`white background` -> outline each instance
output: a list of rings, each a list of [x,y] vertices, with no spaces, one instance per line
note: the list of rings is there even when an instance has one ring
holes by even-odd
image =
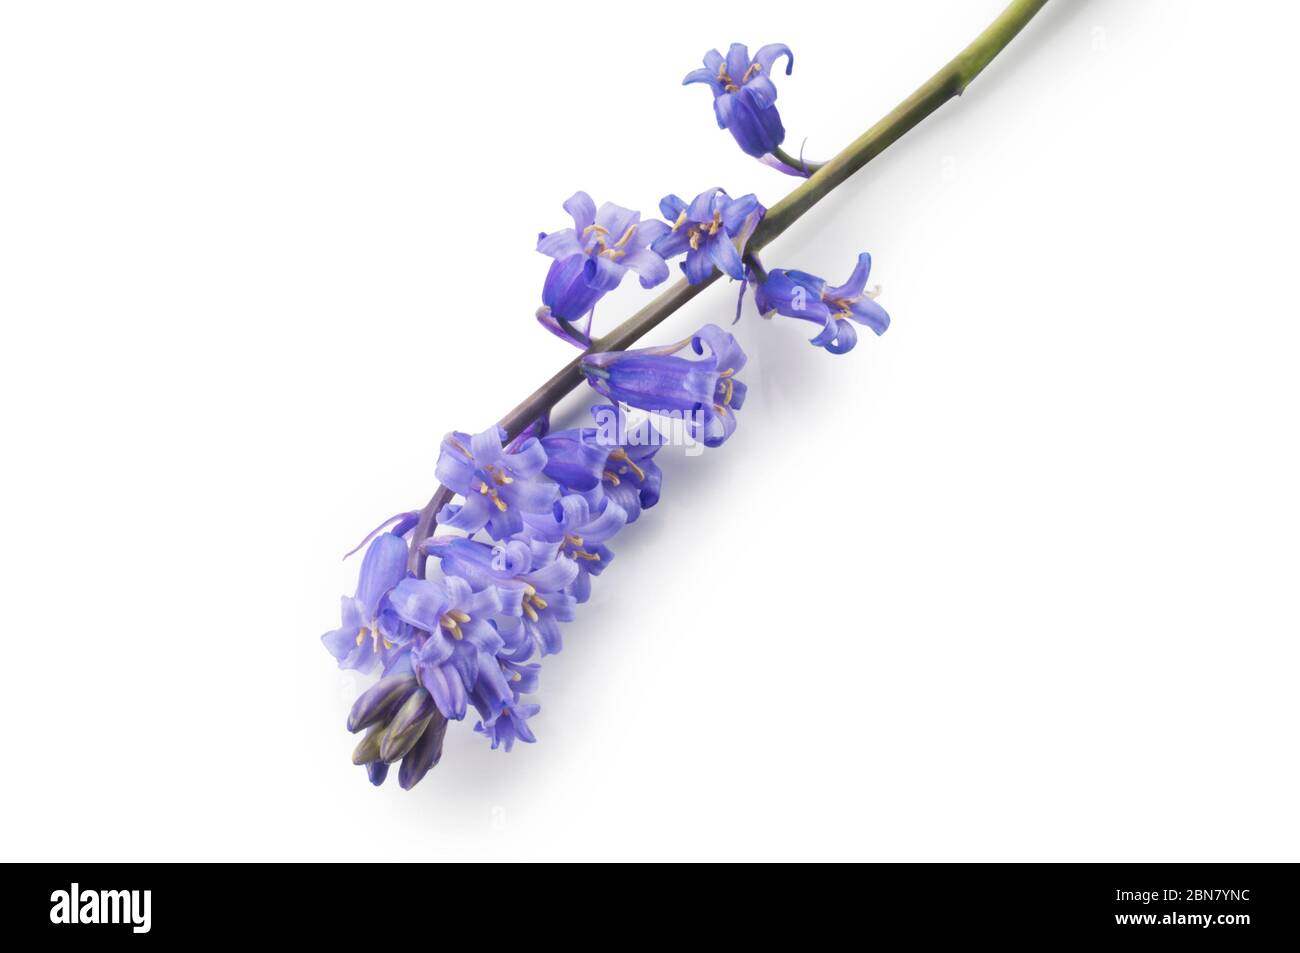
[[[0,8],[0,312],[3,323],[3,770],[0,855],[7,859],[283,859],[764,858],[1146,860],[1299,859],[1297,500],[1296,152],[1292,45],[1300,15],[1283,4],[1055,0],[965,94],[893,147],[768,249],[766,262],[844,278],[859,250],[870,250],[894,327],[840,358],[808,346],[806,325],[746,317],[739,326],[751,395],[733,441],[702,458],[668,457],[663,502],[617,541],[615,562],[543,674],[537,743],[505,756],[460,724],[450,730],[443,762],[414,792],[368,786],[342,722],[363,681],[339,672],[319,644],[358,568],[339,559],[379,518],[425,501],[442,432],[485,427],[570,356],[532,320],[547,262],[534,251],[535,234],[567,224],[559,204],[576,189],[651,212],[662,194],[720,185],[773,203],[796,183],[746,158],[714,124],[707,91],[678,84],[709,47],[784,41],[796,51],[795,74],[779,83],[790,148],[825,158],[882,115],[981,30],[1000,1],[751,2],[564,7],[549,4],[9,3]],[[718,285],[671,319],[655,342],[731,317],[734,290]],[[630,280],[597,311],[607,326],[649,298]]]

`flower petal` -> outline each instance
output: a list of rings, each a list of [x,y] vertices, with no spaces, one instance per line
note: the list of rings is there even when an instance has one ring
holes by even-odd
[[[563,203],[563,209],[572,216],[576,233],[581,235],[596,221],[596,207],[594,202],[588,194],[582,191],[578,191]]]

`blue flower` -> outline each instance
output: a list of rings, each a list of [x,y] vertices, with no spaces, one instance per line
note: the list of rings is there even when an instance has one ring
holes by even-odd
[[[590,599],[590,577],[599,575],[612,561],[614,553],[604,544],[627,524],[627,514],[622,507],[608,498],[602,499],[594,510],[585,496],[567,493],[555,505],[550,516],[529,516],[525,518],[525,533],[534,543],[533,552],[540,551],[550,558],[560,557],[574,562],[578,572],[566,589],[579,605]]]
[[[775,105],[777,90],[770,78],[772,66],[781,55],[787,58],[786,75],[791,74],[794,58],[788,47],[782,44],[770,44],[763,46],[751,61],[746,45],[732,44],[725,59],[717,50],[710,50],[704,57],[704,68],[692,71],[685,78],[682,84],[701,83],[708,84],[714,95],[714,106],[719,127],[729,130],[743,151],[751,156],[760,157],[775,150],[784,141],[785,131]]]
[[[549,457],[544,473],[558,483],[566,493],[581,494],[593,512],[599,512],[604,500],[612,500],[624,511],[627,523],[635,522],[642,511],[658,503],[663,473],[653,459],[662,444],[662,438],[647,419],[634,426],[628,424],[626,416],[614,405],[602,404],[591,408],[598,428],[577,428],[547,434],[541,441]]]
[[[400,638],[400,624],[389,607],[389,592],[405,577],[408,552],[407,544],[401,537],[390,533],[381,533],[371,543],[363,559],[355,596],[342,598],[340,627],[323,635],[322,642],[339,663],[340,668],[369,672],[377,662],[390,656],[396,640]]]
[[[477,723],[474,730],[489,737],[493,751],[502,746],[508,753],[517,740],[532,744],[537,739],[526,721],[540,711],[540,706],[533,704],[523,704],[515,702],[504,708],[491,724]]]
[[[721,188],[711,188],[699,194],[688,204],[674,194],[661,199],[660,212],[673,223],[669,232],[654,241],[651,248],[667,260],[685,253],[687,258],[680,266],[691,284],[697,284],[707,279],[715,267],[736,280],[741,280],[746,276],[742,260],[743,249],[752,231],[766,212],[753,193],[733,200]]]
[[[507,449],[501,446],[506,431],[496,426],[474,436],[456,432],[444,437],[435,475],[443,485],[464,498],[463,504],[447,504],[436,517],[440,524],[472,533],[485,528],[494,539],[506,538],[522,528],[522,514],[526,512],[547,512],[560,493],[554,484],[536,480],[546,463],[546,454],[536,437],[515,441]]]
[[[599,490],[613,446],[599,443],[595,428],[576,428],[551,432],[539,439],[547,455],[547,463],[543,470],[544,474],[555,481],[565,492],[588,494]]]
[[[851,350],[857,342],[857,333],[851,321],[866,325],[878,335],[883,334],[890,324],[890,317],[865,289],[871,266],[871,256],[864,252],[859,257],[854,271],[842,286],[828,286],[825,279],[799,271],[776,269],[769,272],[766,280],[756,286],[755,304],[764,317],[776,313],[820,324],[823,328],[810,342],[837,355]]]
[[[469,693],[477,682],[480,666],[496,665],[494,656],[505,644],[490,619],[503,608],[500,593],[492,587],[475,593],[469,582],[449,575],[441,581],[406,578],[393,591],[389,599],[396,615],[413,628],[411,663],[417,678],[443,716],[453,721],[465,717]]]
[[[710,323],[691,337],[674,345],[619,352],[598,352],[584,355],[580,366],[590,385],[607,398],[657,414],[682,419],[691,432],[708,447],[720,446],[734,431],[736,424],[735,412],[743,405],[747,387],[734,376],[744,367],[746,356],[732,335]],[[707,347],[710,353],[698,361],[674,356],[688,344],[701,356]]]
[[[537,250],[554,259],[545,281],[542,296],[544,307],[538,318],[550,316],[572,322],[585,317],[604,294],[618,286],[628,269],[637,272],[643,288],[651,288],[668,278],[668,269],[662,258],[650,249],[650,244],[667,231],[667,225],[656,220],[641,222],[639,213],[607,202],[597,210],[592,198],[584,192],[577,192],[562,205],[573,218],[574,227],[539,235]]]
[[[514,539],[496,546],[469,539],[439,540],[429,551],[440,559],[443,573],[464,579],[477,591],[497,591],[502,611],[493,620],[502,641],[499,651],[502,657],[518,662],[526,661],[536,648],[542,656],[559,653],[562,645],[559,623],[574,619],[574,599],[565,591],[579,572],[575,562],[543,547],[534,550],[526,539]]]

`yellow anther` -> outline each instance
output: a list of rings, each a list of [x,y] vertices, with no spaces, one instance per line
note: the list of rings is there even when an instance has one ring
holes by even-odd
[[[638,480],[645,480],[645,473],[637,464],[630,459],[624,450],[620,448],[610,454],[611,459],[619,460],[623,462],[635,473]]]
[[[679,214],[672,227],[672,231],[676,231],[686,221],[687,213],[684,208]]]
[[[718,376],[721,378],[726,378],[731,376],[735,374],[735,369],[729,368],[728,369],[721,371]]]
[[[618,476],[611,469],[604,469],[604,476],[613,486],[617,487],[621,482]]]
[[[583,550],[577,550],[572,554],[575,559],[590,561],[600,561],[601,558],[599,554],[590,553]]]
[[[544,609],[548,607],[547,601],[538,596],[535,595],[530,598],[535,606],[540,609]]]
[[[361,646],[368,633],[368,629],[362,626],[359,631],[356,638],[356,645]]]
[[[724,378],[721,382],[724,386],[725,389],[722,403],[729,405],[731,402],[734,390],[734,380],[730,378]]]
[[[634,223],[627,228],[623,234],[617,241],[613,247],[620,248],[628,242],[628,241],[636,231],[638,226]]]
[[[583,544],[583,538],[579,536],[571,534],[565,534],[565,541],[570,545],[574,547],[581,547]]]
[[[467,623],[472,620],[470,615],[461,610],[450,610],[447,614],[458,623]]]
[[[692,229],[690,232],[689,245],[692,250],[699,250],[700,233],[699,229]]]
[[[600,236],[608,235],[608,230],[602,226],[593,223],[585,228],[582,233],[584,237],[594,231]]]
[[[605,248],[598,254],[602,257],[607,257],[612,260],[616,260],[626,255],[626,252],[618,248]]]
[[[742,78],[741,84],[747,83],[751,78],[762,70],[762,65],[756,61],[755,63],[751,64]]]
[[[385,649],[391,649],[394,645],[388,640],[383,638],[382,643]]]
[[[531,621],[536,622],[538,621],[539,617],[534,608],[530,605],[528,601],[524,601],[522,604],[522,609]]]
[[[511,680],[515,682],[522,681],[522,676],[519,672],[514,672],[511,676]]]
[[[440,621],[440,625],[450,633],[454,639],[459,640],[463,639],[463,635],[456,621],[445,614]]]
[[[505,512],[508,510],[508,505],[493,492],[492,497],[493,502],[500,512]]]

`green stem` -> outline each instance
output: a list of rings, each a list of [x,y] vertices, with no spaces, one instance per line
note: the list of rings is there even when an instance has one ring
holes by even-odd
[[[815,162],[792,156],[779,147],[772,151],[772,155],[786,165],[797,170],[801,170],[810,175],[820,169],[825,164]]]
[[[999,52],[1003,50],[1048,0],[1014,0],[982,34],[903,102],[815,172],[768,211],[747,245],[749,251],[757,253],[823,198],[951,98],[959,96]],[[707,279],[693,286],[681,279],[610,332],[592,342],[589,352],[624,350],[721,277],[716,269]],[[510,439],[553,408],[557,402],[583,382],[580,354],[499,421]],[[412,537],[410,567],[416,575],[423,575],[425,558],[420,546],[435,529],[434,516],[454,494],[440,486],[422,512]],[[796,168],[800,161],[777,155]]]

